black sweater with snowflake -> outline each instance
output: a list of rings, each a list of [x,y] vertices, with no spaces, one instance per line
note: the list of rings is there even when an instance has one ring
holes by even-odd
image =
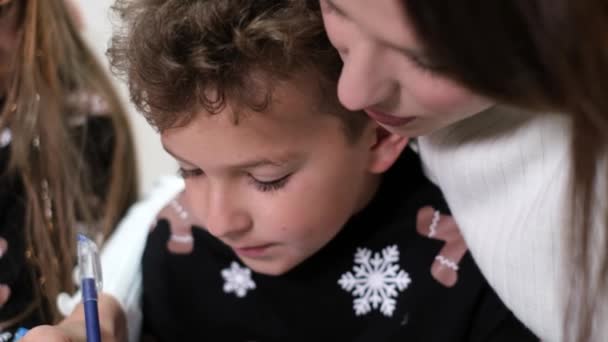
[[[144,311],[144,335],[158,341],[403,341],[533,341],[537,340],[508,310],[489,286],[474,263],[438,189],[423,176],[418,157],[409,149],[385,176],[376,196],[364,210],[352,218],[332,241],[317,253],[284,275],[269,276],[250,271],[229,248],[200,227],[192,227],[193,247],[184,253],[171,252],[168,247],[172,231],[168,221],[162,219],[149,235],[143,259]]]

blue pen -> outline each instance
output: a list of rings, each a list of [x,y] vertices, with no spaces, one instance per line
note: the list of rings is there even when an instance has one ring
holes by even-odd
[[[99,317],[98,313],[97,294],[102,289],[102,277],[100,264],[97,247],[95,243],[82,234],[78,234],[78,243],[77,247],[78,253],[78,262],[81,285],[82,299],[84,307],[87,342],[101,342]]]
[[[15,334],[13,337],[13,338],[12,342],[18,342],[28,331],[28,329],[21,327],[15,332]],[[6,340],[2,338],[3,336],[4,335],[0,335],[0,341],[4,341]],[[7,339],[6,341],[8,341]]]

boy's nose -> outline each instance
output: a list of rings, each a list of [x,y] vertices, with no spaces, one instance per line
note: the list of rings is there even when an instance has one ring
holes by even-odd
[[[230,199],[223,195],[211,197],[204,214],[203,223],[208,231],[213,235],[219,238],[227,238],[229,239],[239,235],[251,229],[252,225],[252,220],[245,210],[238,208]]]
[[[206,225],[207,230],[213,235],[222,239],[231,239],[248,231],[251,226],[251,220],[246,215],[235,213],[234,214],[222,215],[210,215]]]
[[[385,99],[390,97],[390,92],[395,88],[393,78],[389,74],[389,70],[385,70],[386,66],[383,67],[383,55],[379,49],[369,44],[361,44],[348,51],[348,56],[345,56],[342,70],[338,84],[338,96],[340,101],[344,107],[352,111],[360,110],[376,106],[384,101]]]

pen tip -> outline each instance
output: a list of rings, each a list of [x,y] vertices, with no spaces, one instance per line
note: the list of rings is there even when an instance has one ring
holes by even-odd
[[[88,241],[88,238],[84,235],[79,233],[78,232],[77,237],[78,242],[84,242]]]

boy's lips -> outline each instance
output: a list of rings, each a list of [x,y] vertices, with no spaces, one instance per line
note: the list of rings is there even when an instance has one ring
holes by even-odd
[[[233,247],[233,249],[238,255],[246,257],[251,258],[261,257],[265,255],[270,248],[276,244],[269,243],[268,244],[258,245],[253,246]]]
[[[381,112],[376,111],[367,109],[364,111],[374,120],[381,124],[388,126],[397,127],[405,125],[415,119],[415,117],[399,117]]]

